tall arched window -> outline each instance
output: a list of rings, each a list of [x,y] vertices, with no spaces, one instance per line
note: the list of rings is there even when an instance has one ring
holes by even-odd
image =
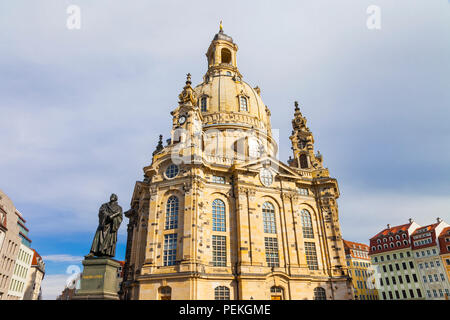
[[[242,112],[246,112],[248,111],[248,107],[247,98],[243,96],[241,96],[239,97],[240,103],[240,111]]]
[[[230,300],[230,291],[228,287],[223,286],[219,286],[215,288],[214,292],[215,296],[215,300]]]
[[[314,238],[313,228],[312,223],[311,215],[310,214],[307,210],[303,209],[301,212],[301,216],[303,233],[303,237],[306,238]]]
[[[326,300],[326,293],[325,289],[321,287],[318,287],[314,289],[314,300]]]
[[[172,196],[167,200],[166,212],[165,229],[167,230],[172,229],[176,229],[178,226],[178,219],[179,205],[179,201],[177,197],[176,196]]]
[[[201,112],[207,112],[207,97],[205,96],[203,96],[200,101]]]
[[[216,199],[215,201],[214,199],[212,206],[213,226],[213,231],[219,231],[223,232],[226,231],[226,227],[225,208],[225,204],[222,200],[218,199]]]
[[[264,202],[262,210],[263,214],[264,232],[267,233],[276,233],[275,209],[272,203],[268,202]]]
[[[300,167],[303,168],[308,168],[308,162],[307,155],[305,154],[301,154],[300,157]]]
[[[223,63],[230,64],[232,59],[230,50],[223,48],[221,51],[221,63]]]

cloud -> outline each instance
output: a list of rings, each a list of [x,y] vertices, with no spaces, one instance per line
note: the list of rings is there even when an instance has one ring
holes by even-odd
[[[366,28],[366,9],[370,2],[323,1],[309,2],[285,1],[281,4],[269,1],[229,1],[225,7],[220,4],[198,5],[181,1],[152,3],[137,0],[130,4],[107,1],[80,1],[82,29],[70,32],[66,27],[68,2],[17,1],[0,4],[1,51],[0,70],[0,150],[5,150],[0,158],[0,186],[11,198],[27,220],[32,237],[95,231],[99,206],[114,192],[118,194],[120,204],[127,210],[136,179],[142,179],[142,168],[149,164],[160,133],[167,136],[171,128],[170,111],[175,108],[187,72],[193,73],[193,83],[199,83],[206,70],[205,52],[222,18],[226,32],[239,44],[238,66],[246,81],[261,88],[263,100],[272,111],[272,126],[280,129],[280,158],[285,161],[291,153],[289,139],[294,100],[298,100],[315,138],[315,146],[324,156],[324,162],[339,182],[342,195],[339,201],[344,237],[363,239],[390,220],[402,221],[410,216],[407,211],[430,220],[436,214],[426,208],[444,211],[449,204],[442,198],[450,192],[450,180],[441,178],[450,174],[450,150],[445,143],[450,140],[448,74],[450,53],[448,3],[401,0],[395,2],[381,1],[382,30],[372,32]]]
[[[81,262],[84,258],[80,256],[74,256],[66,254],[56,254],[52,255],[46,255],[42,257],[45,263],[46,262],[48,261],[53,262]]]
[[[392,226],[406,224],[411,217],[418,224],[423,226],[435,223],[438,217],[448,222],[450,221],[450,198],[447,196],[414,194],[416,195],[383,192],[371,193],[361,192],[361,190],[353,190],[341,195],[339,203],[340,222],[344,239],[368,243],[369,239],[385,228],[388,223]]]
[[[44,279],[41,286],[42,292],[42,298],[45,300],[55,300],[62,292],[66,286],[70,275],[66,274],[55,274],[51,275],[45,275]]]

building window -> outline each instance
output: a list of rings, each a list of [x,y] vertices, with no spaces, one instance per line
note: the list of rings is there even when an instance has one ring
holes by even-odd
[[[213,266],[226,266],[226,238],[225,236],[221,236],[213,235],[212,238],[213,258]]]
[[[216,199],[215,201],[214,199],[212,206],[213,226],[213,231],[217,231],[224,232],[226,231],[226,227],[225,208],[225,204],[222,200],[218,199]]]
[[[312,223],[311,215],[310,214],[307,210],[303,209],[301,212],[301,216],[303,233],[303,237],[306,238],[314,238],[313,228]]]
[[[167,286],[163,287],[160,287],[159,291],[160,295],[160,300],[171,300],[171,288]]]
[[[172,229],[176,229],[178,226],[178,219],[179,205],[179,201],[177,197],[176,196],[172,196],[167,200],[166,212],[165,229],[167,230]]]
[[[239,97],[240,103],[240,111],[243,112],[248,112],[248,107],[247,98],[243,96],[241,96]]]
[[[277,239],[278,238],[267,237],[264,238],[265,242],[265,252],[267,265],[270,267],[279,267],[278,244]]]
[[[311,242],[305,242],[305,252],[308,268],[311,270],[318,270],[318,266],[317,255],[316,250],[315,243]]]
[[[304,195],[307,196],[309,194],[308,189],[304,188],[302,188],[298,187],[297,190],[297,191],[300,195]]]
[[[419,289],[417,289],[417,294],[420,299],[422,296],[421,290]]]
[[[272,286],[270,290],[271,294],[271,300],[282,300],[283,298],[283,288],[276,286]]]
[[[263,218],[264,232],[267,233],[276,233],[275,207],[269,202],[264,202],[262,210],[263,214]]]
[[[214,183],[225,184],[225,178],[226,177],[218,176],[213,175],[211,179],[212,182]]]
[[[228,287],[222,286],[217,286],[214,291],[215,295],[215,300],[230,300],[230,291]]]
[[[260,172],[260,179],[262,184],[267,187],[271,186],[273,182],[273,176],[270,170],[266,168],[262,168]]]
[[[201,112],[207,112],[207,97],[202,97],[201,100]]]
[[[308,162],[307,155],[305,154],[301,154],[300,157],[300,167],[303,168],[308,168]]]
[[[222,48],[221,51],[221,63],[230,64],[232,59],[231,53],[229,49],[225,48]]]
[[[171,165],[167,167],[165,174],[167,178],[171,179],[177,176],[179,172],[179,169],[177,165],[173,164],[171,164]]]
[[[318,287],[314,289],[314,300],[326,300],[326,293],[325,289],[321,287]]]
[[[170,266],[175,265],[176,254],[177,240],[177,234],[168,234],[164,236],[164,251],[163,260],[164,266]]]

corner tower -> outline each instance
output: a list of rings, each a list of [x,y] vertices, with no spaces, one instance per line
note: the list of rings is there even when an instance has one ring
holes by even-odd
[[[336,200],[339,195],[336,180],[330,177],[313,151],[313,138],[302,115],[296,110],[292,139],[295,157],[288,165],[277,159],[277,145],[272,136],[269,108],[262,101],[260,88],[249,85],[238,70],[236,59],[237,45],[221,28],[213,39],[207,51],[208,68],[201,83],[193,88],[189,74],[179,97],[178,105],[171,110],[171,137],[165,146],[160,139],[149,166],[144,167],[144,180],[136,182],[130,209],[125,214],[129,219],[126,257],[122,295],[123,299],[196,299],[230,299],[234,300],[267,299],[353,299],[352,288],[346,265],[338,217]],[[303,155],[308,157],[307,165],[302,167]]]

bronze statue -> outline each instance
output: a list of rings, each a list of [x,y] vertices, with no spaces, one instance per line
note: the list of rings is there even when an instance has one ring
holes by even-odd
[[[85,258],[93,258],[94,256],[101,257],[114,257],[117,240],[117,234],[121,223],[123,219],[122,208],[118,204],[118,195],[112,194],[110,198],[110,202],[102,204],[99,210],[99,225],[94,237],[90,252]]]

